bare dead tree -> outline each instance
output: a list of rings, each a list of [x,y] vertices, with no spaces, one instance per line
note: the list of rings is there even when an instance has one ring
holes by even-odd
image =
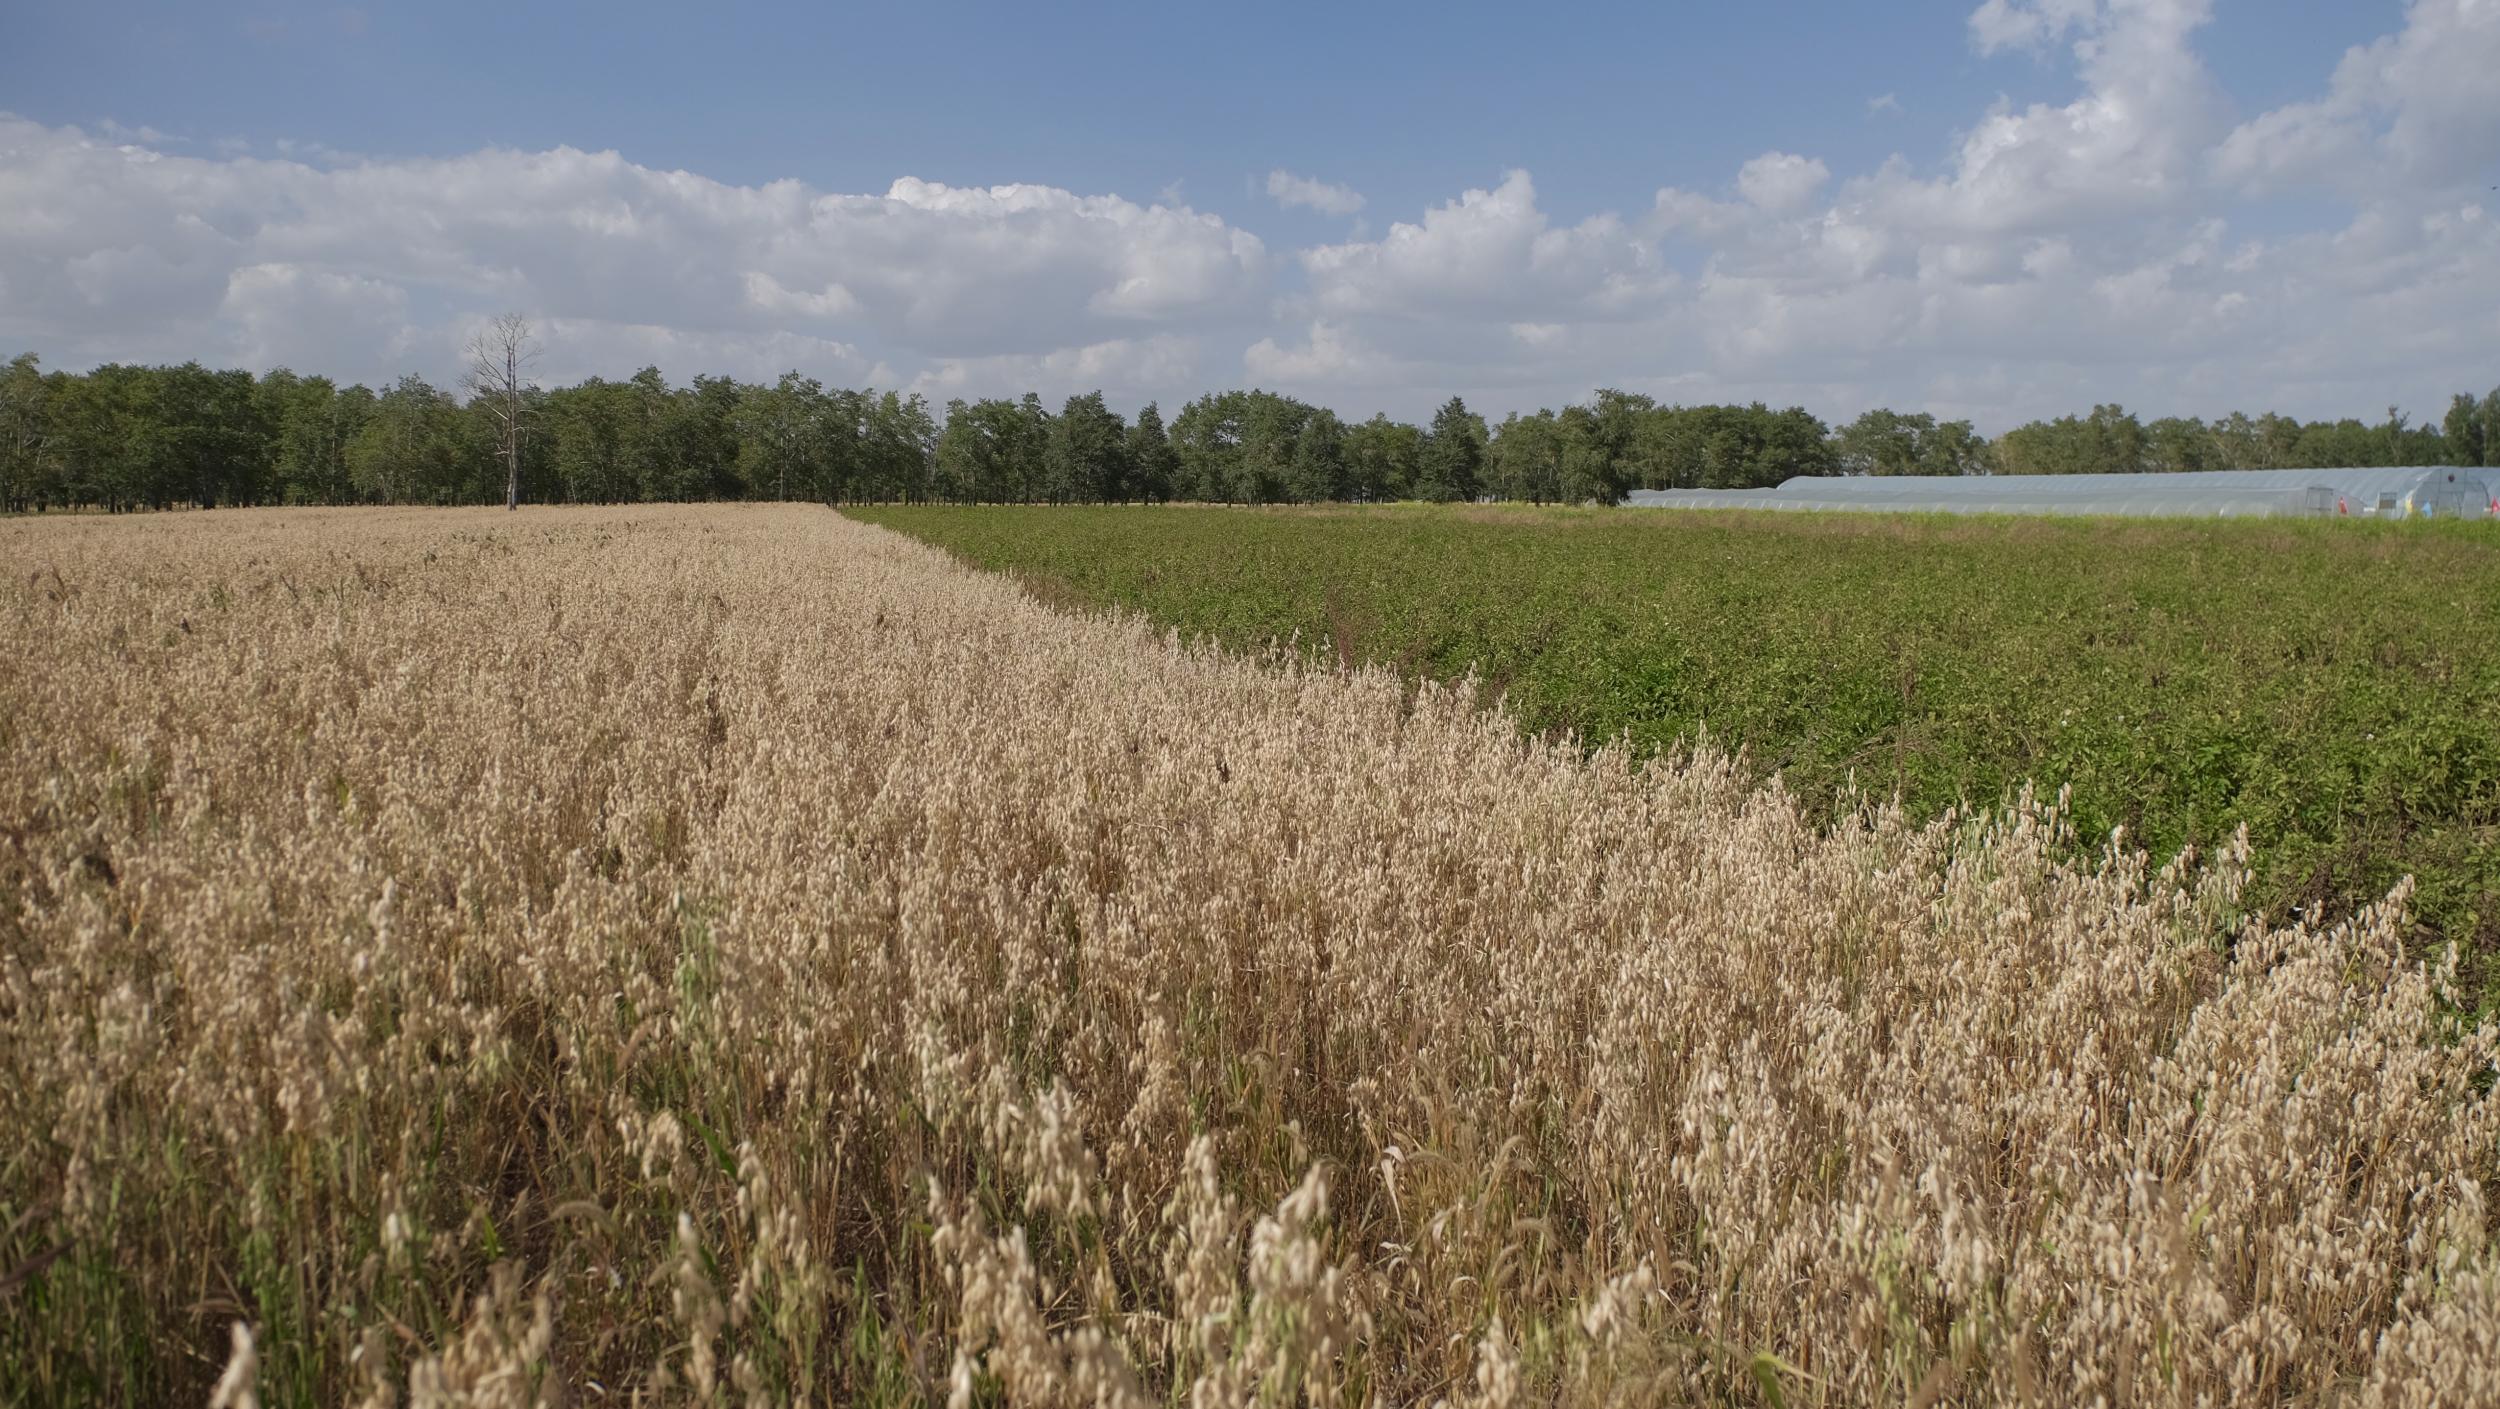
[[[518,508],[520,451],[530,411],[527,393],[535,386],[530,374],[540,352],[526,316],[507,312],[474,337],[469,346],[469,364],[463,385],[492,418],[498,434],[498,451],[507,466],[506,509]]]

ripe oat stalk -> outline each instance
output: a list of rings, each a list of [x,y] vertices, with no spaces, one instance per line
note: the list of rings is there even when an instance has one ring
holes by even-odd
[[[1819,817],[1714,753],[1653,762],[1531,737],[1474,693],[1296,657],[1246,661],[1122,620],[1058,613],[925,547],[815,508],[551,508],[522,531],[496,510],[277,512],[0,522],[0,764],[0,1240],[0,1402],[472,1404],[2488,1404],[2500,1397],[2500,1254],[2490,1241],[2500,1030],[2459,1015],[2452,959],[2408,959],[2404,893],[2341,927],[2269,929],[2238,918],[2246,851],[2160,861],[2118,847],[2082,864],[2055,800],[1921,826],[1880,805]]]

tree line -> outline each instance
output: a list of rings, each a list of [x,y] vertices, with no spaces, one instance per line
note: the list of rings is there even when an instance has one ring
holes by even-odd
[[[2097,405],[2090,414],[2030,423],[2000,436],[1994,447],[1994,472],[2010,474],[2224,470],[2433,465],[2500,466],[2500,388],[2480,397],[2458,392],[2440,424],[2414,423],[2397,407],[2388,406],[2385,419],[2375,424],[2352,418],[2307,423],[2272,413],[2252,417],[2237,411],[2213,421],[2169,416],[2144,425],[2118,405]]]
[[[914,393],[829,387],[793,371],[768,384],[705,376],[674,386],[657,370],[551,388],[523,384],[508,356],[501,377],[473,381],[466,397],[410,374],[379,390],[295,373],[109,364],[81,374],[45,370],[26,353],[0,373],[0,505],[11,511],[82,506],[121,509],[260,504],[603,502],[721,499],[1002,502],[1505,500],[1611,504],[1633,489],[1766,487],[1796,475],[2023,474],[2419,464],[2500,465],[2500,393],[2457,396],[2440,425],[2413,424],[2393,408],[2381,424],[2242,415],[2141,421],[2117,405],[2022,426],[1990,441],[1965,421],[1876,409],[1834,428],[1801,407],[1662,405],[1643,395],[1603,389],[1583,403],[1487,422],[1454,396],[1420,427],[1378,415],[1359,422],[1278,392],[1208,392],[1166,417],[1152,402],[1125,419],[1093,391],[1048,408],[1038,396],[951,401],[939,410]]]

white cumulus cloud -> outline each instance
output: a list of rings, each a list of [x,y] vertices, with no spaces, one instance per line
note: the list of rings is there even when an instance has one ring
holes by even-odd
[[[1782,152],[1769,152],[1746,162],[1738,173],[1737,187],[1747,200],[1763,210],[1776,214],[1792,213],[1806,206],[1829,179],[1829,170],[1823,161]]]
[[[1531,175],[1515,169],[1493,190],[1476,189],[1425,213],[1420,223],[1395,223],[1380,239],[1314,247],[1300,255],[1318,308],[1329,315],[1386,314],[1415,318],[1490,316],[1503,320],[1559,312],[1598,317],[1625,317],[1654,302],[1673,282],[1652,247],[1619,217],[1602,214],[1568,227],[1556,227],[1539,208]]]
[[[2116,399],[2155,415],[2272,407],[2306,415],[2375,413],[2393,399],[2424,413],[2489,371],[2484,351],[2500,310],[2500,199],[2456,187],[2452,174],[2482,160],[2500,108],[2481,95],[2492,0],[2413,0],[2402,30],[2347,55],[2320,98],[2233,128],[2227,102],[2195,46],[2213,11],[2207,0],[1985,0],[1968,17],[1975,52],[2032,54],[2042,72],[2070,72],[2079,90],[2057,101],[2002,101],[1974,115],[1931,164],[1901,156],[1841,178],[1811,153],[1764,152],[1712,186],[1660,188],[1636,226],[1603,216],[1565,227],[1547,219],[1525,172],[1436,208],[1378,239],[1303,250],[1312,319],[1298,336],[1270,336],[1249,349],[1248,370],[1298,387],[1387,382],[1428,370],[1502,403],[1526,388],[1620,386],[1674,398],[1796,399],[1836,417],[1879,403],[1975,417],[1987,430]],[[2305,235],[2240,231],[2238,190],[2266,168],[2247,153],[2271,153],[2286,171],[2315,168],[2314,152],[2279,135],[2320,129],[2378,169],[2362,200]],[[1700,259],[1682,278],[1658,260],[1667,248]]]
[[[839,345],[912,366],[1034,356],[1256,315],[1269,289],[1272,262],[1258,237],[1194,210],[1034,185],[964,188],[905,178],[877,195],[818,192],[792,180],[745,187],[636,164],[613,152],[487,150],[444,159],[361,160],[331,168],[292,160],[178,155],[0,115],[0,343],[34,346],[56,363],[174,355],[249,362],[274,356],[356,375],[387,375],[465,315],[516,308],[552,324],[664,329],[695,339],[799,337],[798,351]]]
[[[1288,208],[1303,207],[1333,215],[1351,215],[1363,209],[1366,203],[1362,195],[1348,187],[1298,175],[1282,169],[1271,170],[1266,179],[1266,193],[1281,206]]]
[[[1176,183],[1153,201],[1029,184],[959,187],[905,177],[876,193],[825,192],[792,180],[741,186],[573,147],[386,160],[297,143],[274,161],[219,142],[185,143],[139,128],[80,130],[0,115],[0,353],[31,347],[54,366],[189,358],[382,380],[409,369],[445,377],[477,319],[514,308],[541,322],[549,378],[627,374],[641,364],[759,378],[793,365],[834,382],[904,387],[936,398],[1103,389],[1124,404],[1255,382],[1364,414],[1422,417],[1453,392],[1495,417],[1617,386],[1670,398],[1796,401],[1834,418],[1877,404],[1973,417],[1987,430],[2116,399],[2150,415],[2277,409],[2304,416],[2438,411],[2451,391],[2487,389],[2500,302],[2500,136],[2500,0],[2410,0],[2389,34],[2317,60],[2310,90],[2264,111],[2238,110],[2199,52],[2214,0],[1975,0],[1963,37],[2018,90],[1889,159],[1847,167],[1809,149],[1765,151],[1731,169],[1634,178],[1617,208],[1552,210],[1525,169],[1385,221],[1353,190],[1280,168],[1264,178],[1277,205],[1374,221],[1280,256],[1248,228],[1185,204]]]
[[[2362,191],[2409,186],[2488,186],[2500,163],[2500,4],[2490,0],[2412,0],[2401,31],[2348,51],[2336,65],[2324,96],[2271,110],[2234,129],[2215,152],[2215,168],[2226,178],[2256,189],[2319,186]]]
[[[1161,398],[1169,411],[1183,388],[1194,388],[1201,374],[1199,340],[1176,334],[1157,334],[1144,337],[1122,338],[1041,353],[940,360],[912,379],[906,388],[942,405],[952,398],[1037,393],[1053,411],[1066,397],[1100,389],[1114,403],[1133,404]]]

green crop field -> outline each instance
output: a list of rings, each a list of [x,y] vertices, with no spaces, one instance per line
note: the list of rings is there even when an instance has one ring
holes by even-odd
[[[930,508],[854,509],[1059,599],[1126,609],[1242,649],[1291,640],[1305,650],[1447,678],[1473,670],[1502,689],[1523,727],[1627,740],[1646,755],[1709,732],[1817,804],[1846,805],[1851,786],[1930,816],[1956,804],[1994,805],[2029,779],[2047,793],[2066,785],[2079,834],[2098,839],[2116,827],[2158,856],[2219,841],[2245,821],[2257,852],[2251,902],[2273,915],[2338,915],[2414,875],[2422,938],[2456,937],[2485,965],[2500,952],[2500,533],[2485,525],[1971,519],[1498,509]]]

